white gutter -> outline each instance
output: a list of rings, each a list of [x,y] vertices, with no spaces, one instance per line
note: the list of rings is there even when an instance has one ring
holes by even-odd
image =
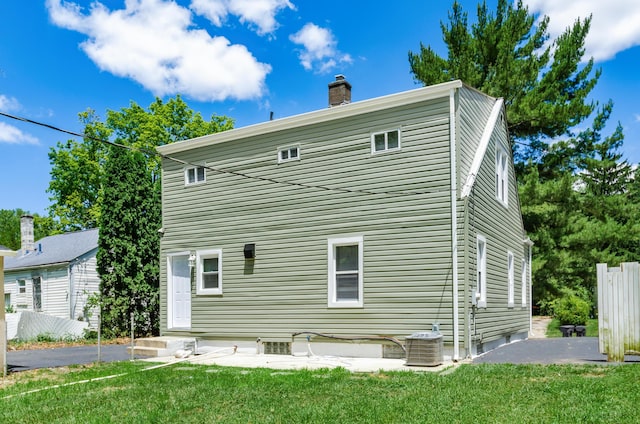
[[[451,188],[450,192],[451,198],[451,225],[452,247],[452,285],[453,319],[453,360],[457,362],[460,358],[459,349],[459,307],[458,303],[459,299],[458,292],[458,251],[457,228],[457,171],[456,157],[455,104],[455,95],[456,89],[452,88],[449,93],[450,101],[450,172]]]

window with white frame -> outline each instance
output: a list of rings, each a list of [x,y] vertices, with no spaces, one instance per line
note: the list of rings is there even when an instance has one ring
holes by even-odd
[[[26,293],[26,281],[22,279],[20,280],[18,280],[18,285],[19,293],[22,294]]]
[[[514,285],[515,287],[514,280],[515,277],[514,272],[514,256],[512,252],[508,252],[507,257],[507,261],[508,283],[508,307],[514,307]]]
[[[279,163],[296,160],[300,160],[300,150],[299,146],[289,146],[284,148],[280,148],[278,151],[278,161]]]
[[[478,234],[477,239],[477,249],[476,247],[477,259],[476,265],[477,269],[476,294],[476,305],[479,307],[486,307],[486,265],[487,251],[486,253],[487,245],[486,238]]]
[[[206,173],[204,167],[198,166],[200,167],[190,167],[185,169],[185,185],[191,185],[205,182],[206,178]]]
[[[508,156],[505,150],[500,147],[498,147],[496,151],[496,198],[502,203],[506,206],[508,203]]]
[[[526,307],[527,305],[527,264],[526,259],[522,259],[521,280],[521,303],[522,307]]]
[[[372,133],[371,136],[371,149],[372,153],[378,153],[396,150],[400,150],[400,129],[394,129],[394,130]]]
[[[333,238],[328,240],[328,307],[363,307],[363,237],[359,236],[357,237]]]
[[[222,249],[213,249],[211,250],[205,250],[196,252],[196,293],[199,295],[215,295],[222,294]]]

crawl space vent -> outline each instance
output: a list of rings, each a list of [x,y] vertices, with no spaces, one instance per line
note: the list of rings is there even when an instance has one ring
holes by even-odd
[[[266,354],[287,355],[291,355],[291,342],[273,342],[263,341],[264,353]]]
[[[413,334],[405,339],[406,343],[407,356],[406,365],[411,366],[437,366],[443,364],[443,335],[433,332],[420,332]]]

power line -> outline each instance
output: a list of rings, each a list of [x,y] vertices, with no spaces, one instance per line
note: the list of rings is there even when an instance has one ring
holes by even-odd
[[[310,189],[317,189],[345,193],[375,195],[388,195],[393,196],[416,195],[426,195],[451,192],[450,189],[431,190],[421,191],[404,190],[388,191],[377,191],[357,189],[352,189],[308,184],[257,176],[231,170],[217,168],[204,164],[204,165],[191,162],[160,153],[156,150],[152,150],[137,148],[86,134],[63,129],[59,127],[30,119],[9,114],[1,111],[0,115],[12,119],[39,126],[55,131],[82,138],[88,139],[131,151],[137,151],[149,155],[172,161],[186,166],[201,167],[211,171],[259,181]]]

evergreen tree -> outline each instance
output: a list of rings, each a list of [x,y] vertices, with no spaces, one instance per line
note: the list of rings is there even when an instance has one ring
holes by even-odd
[[[537,22],[520,0],[514,4],[506,0],[499,0],[495,15],[490,12],[485,2],[479,5],[477,11],[477,22],[469,28],[467,14],[456,0],[453,4],[448,26],[441,22],[443,38],[448,50],[447,58],[440,57],[432,48],[421,43],[419,53],[409,52],[409,63],[415,80],[427,85],[458,79],[490,95],[505,98],[509,133],[515,139],[527,139],[531,148],[519,155],[522,159],[537,158],[547,148],[544,138],[566,134],[594,111],[594,104],[586,99],[600,76],[599,70],[592,77],[593,59],[580,66],[584,53],[584,41],[589,30],[591,18],[577,21],[551,44],[547,44],[549,37],[547,30],[549,19],[545,16]]]
[[[158,305],[159,269],[159,230],[161,224],[159,191],[147,171],[148,161],[141,153],[114,146],[110,150],[104,173],[102,211],[100,219],[99,240],[99,248],[97,258],[98,271],[101,277],[100,300],[102,315],[102,330],[107,337],[127,336],[130,332],[130,315],[134,315],[136,337],[157,334],[159,311]]]

